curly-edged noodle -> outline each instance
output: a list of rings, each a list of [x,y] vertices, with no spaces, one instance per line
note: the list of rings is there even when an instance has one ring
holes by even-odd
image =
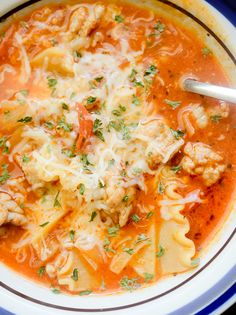
[[[71,55],[67,53],[68,52],[64,49],[56,47],[52,47],[45,50],[40,53],[34,57],[31,61],[31,66],[34,67],[42,67],[49,71],[61,74],[62,75],[68,76],[72,76],[74,75],[73,66],[73,60]]]
[[[57,274],[58,282],[59,284],[67,286],[70,291],[74,291],[74,292],[78,291],[91,290],[91,288],[99,286],[98,285],[98,283],[99,279],[93,274],[93,270],[83,261],[79,254],[76,250],[70,251],[69,251],[67,260],[65,264],[58,270]],[[73,272],[76,268],[78,271],[78,279],[73,278]]]
[[[160,201],[161,209],[160,209],[163,220],[160,230],[159,241],[159,248],[164,248],[164,254],[160,258],[160,262],[161,272],[163,275],[172,273],[176,273],[185,271],[192,267],[192,259],[195,254],[195,246],[192,240],[188,239],[186,236],[190,228],[188,220],[180,213],[185,207],[185,203],[181,202],[185,199],[179,194],[175,192],[178,187],[178,182],[173,183],[173,178],[171,178],[171,172],[167,166],[165,170],[159,174],[159,178],[156,179],[161,180],[165,187],[164,200]],[[186,198],[192,202],[199,202],[199,197],[195,198]],[[161,204],[166,201],[165,205]]]
[[[148,231],[147,236],[149,240],[149,244],[140,250],[136,257],[131,263],[131,265],[140,277],[145,277],[145,274],[149,274],[155,276],[156,272],[157,258],[156,260],[157,242],[157,236],[156,227],[154,223],[150,228],[149,233]]]

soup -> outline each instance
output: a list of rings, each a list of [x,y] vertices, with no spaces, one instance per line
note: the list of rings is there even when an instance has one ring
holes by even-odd
[[[44,283],[55,293],[63,291],[83,295],[131,290],[154,283],[160,278],[191,270],[201,264],[201,251],[211,239],[227,214],[235,183],[235,112],[227,103],[182,91],[179,83],[183,77],[190,75],[204,81],[225,85],[229,83],[212,50],[203,43],[193,31],[188,30],[174,21],[143,8],[123,2],[75,2],[43,5],[19,20],[14,21],[1,35],[0,48],[0,156],[1,162],[0,185],[0,258],[3,263],[37,281]]]

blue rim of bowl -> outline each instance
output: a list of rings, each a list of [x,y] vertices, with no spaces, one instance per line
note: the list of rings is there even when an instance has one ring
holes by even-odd
[[[219,11],[222,14],[235,26],[236,26],[236,4],[235,0],[224,0],[226,1],[218,0],[206,0],[206,1]]]
[[[236,299],[235,293],[236,289],[235,281],[236,269],[236,264],[219,282],[206,293],[176,311],[169,314],[174,315],[191,314],[194,310],[196,315],[210,314],[218,309],[228,302],[232,298]],[[211,264],[221,253],[232,239],[236,233],[236,227],[233,232],[225,243],[209,262],[207,263],[193,275],[175,287],[155,297],[132,304],[119,307],[115,307],[102,309],[82,309],[65,307],[40,301],[25,295],[8,286],[0,281],[0,286],[12,293],[24,299],[49,308],[73,312],[100,312],[117,311],[126,309],[141,305],[155,300],[175,290],[190,281]],[[212,36],[216,39],[218,43],[222,46],[233,62],[236,66],[236,58],[230,50],[218,36],[200,20],[191,13],[168,0],[156,0],[170,6],[190,17],[207,31]],[[236,23],[236,14],[223,4],[216,0],[205,0],[210,4],[235,25]],[[13,14],[33,4],[42,1],[40,0],[29,0],[24,3],[7,12],[4,16],[0,17],[0,23]],[[1,308],[0,309],[0,315],[11,315],[13,314]],[[229,288],[232,284],[233,280],[234,285]],[[217,296],[221,296],[215,299],[213,298]]]

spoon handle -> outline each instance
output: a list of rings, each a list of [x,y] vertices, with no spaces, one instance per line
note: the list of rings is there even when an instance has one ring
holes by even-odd
[[[183,83],[183,89],[187,91],[207,96],[211,97],[225,101],[233,103],[236,103],[236,89],[219,86],[206,83],[204,83],[191,79],[186,79]]]

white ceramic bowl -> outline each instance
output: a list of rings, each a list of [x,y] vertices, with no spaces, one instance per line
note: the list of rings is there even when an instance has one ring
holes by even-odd
[[[114,314],[195,314],[201,310],[200,314],[210,314],[213,308],[205,308],[230,288],[230,292],[224,300],[225,304],[215,313],[220,313],[235,301],[236,297],[231,297],[233,290],[232,286],[236,279],[236,238],[235,234],[236,210],[233,206],[235,200],[229,205],[231,212],[209,246],[204,251],[201,255],[202,257],[200,266],[193,271],[173,277],[167,278],[150,287],[130,293],[106,296],[84,297],[62,295],[55,295],[48,289],[32,282],[4,266],[0,264],[0,305],[3,309],[11,312],[18,315],[24,315],[31,314],[35,315],[68,314],[80,313],[93,314],[99,313]],[[137,3],[141,2],[155,9],[161,10],[163,14],[170,14],[183,23],[188,23],[188,27],[196,29],[199,35],[208,45],[213,48],[224,67],[234,86],[236,86],[236,41],[236,30],[228,20],[205,1],[201,0],[174,0],[170,1],[158,0],[154,1],[148,0],[129,0]],[[38,1],[14,0],[0,0],[0,15],[11,15],[20,4],[28,4]],[[169,7],[168,13],[164,10]]]

